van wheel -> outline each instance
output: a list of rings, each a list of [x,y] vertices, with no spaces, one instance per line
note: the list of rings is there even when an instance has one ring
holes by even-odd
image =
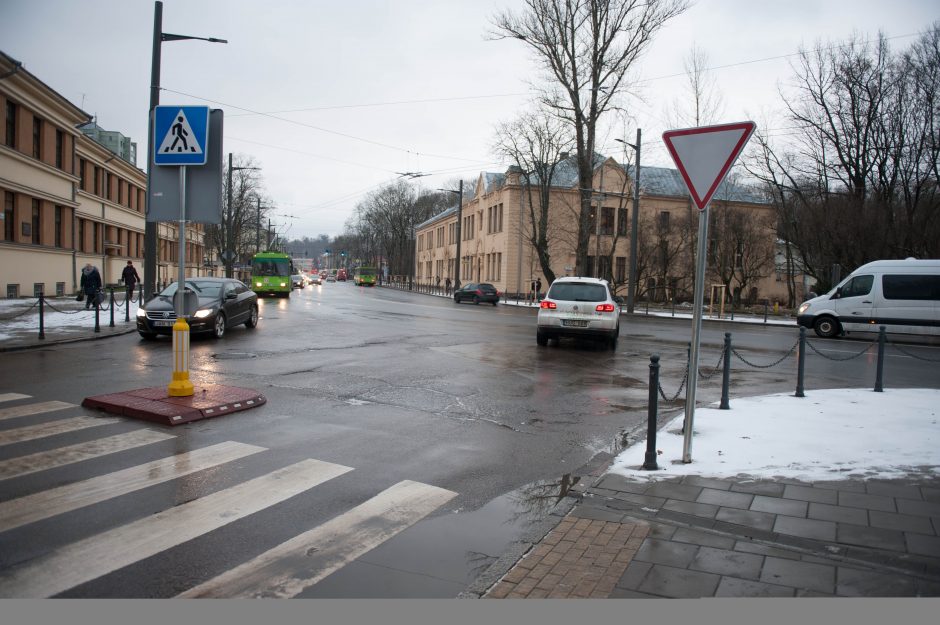
[[[828,316],[823,316],[816,320],[814,324],[814,331],[819,337],[826,338],[831,338],[840,334],[842,330],[840,325],[836,319]]]

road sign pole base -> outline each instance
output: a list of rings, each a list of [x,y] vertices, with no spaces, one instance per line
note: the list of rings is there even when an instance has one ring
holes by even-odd
[[[168,396],[175,397],[193,396],[194,388],[189,378],[188,365],[189,353],[190,328],[184,318],[178,318],[173,327],[173,341],[174,369],[172,375],[172,379],[167,388]]]

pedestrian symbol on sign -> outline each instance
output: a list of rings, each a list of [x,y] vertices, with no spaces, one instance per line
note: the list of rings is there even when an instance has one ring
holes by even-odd
[[[188,120],[183,110],[181,108],[176,116],[175,122],[170,127],[158,149],[158,154],[175,153],[181,153],[202,154],[203,150],[195,136]]]

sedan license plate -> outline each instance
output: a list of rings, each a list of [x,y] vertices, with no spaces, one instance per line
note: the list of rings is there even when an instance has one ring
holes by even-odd
[[[562,319],[562,325],[568,327],[587,327],[589,323],[585,320],[569,319]]]
[[[172,327],[176,320],[154,320],[154,325],[158,327]]]

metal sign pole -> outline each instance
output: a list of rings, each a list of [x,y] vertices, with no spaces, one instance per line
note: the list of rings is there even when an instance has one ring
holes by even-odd
[[[698,370],[700,338],[704,295],[704,280],[706,265],[707,240],[709,213],[709,207],[707,203],[705,207],[700,213],[697,264],[695,276],[694,297],[693,332],[688,369],[686,405],[683,431],[684,435],[682,463],[692,463],[691,450]]]
[[[168,396],[193,396],[194,388],[189,378],[188,371],[190,328],[185,318],[185,263],[186,241],[185,221],[186,213],[186,166],[179,166],[180,206],[179,231],[178,280],[176,294],[176,320],[173,327],[173,346],[174,362],[172,380],[168,386]]]

